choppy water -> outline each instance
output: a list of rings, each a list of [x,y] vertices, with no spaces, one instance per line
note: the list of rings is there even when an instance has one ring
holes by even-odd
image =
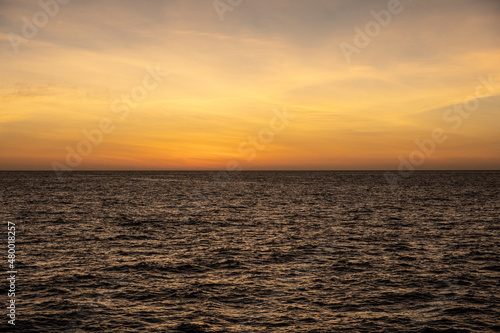
[[[206,172],[116,172],[72,173],[61,182],[50,172],[1,172],[0,177],[2,226],[7,220],[17,223],[17,285],[16,332],[395,332],[489,332],[500,331],[499,292],[500,271],[499,252],[500,172],[417,172],[395,189],[388,186],[381,172],[245,172],[226,181],[215,182],[213,174]],[[2,305],[7,305],[7,285],[0,285]],[[4,309],[0,328],[7,328],[7,318]]]

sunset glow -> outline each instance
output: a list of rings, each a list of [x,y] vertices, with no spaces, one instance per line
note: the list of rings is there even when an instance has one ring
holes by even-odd
[[[368,36],[369,43],[347,58],[340,45],[346,43],[355,47],[356,31],[363,31],[368,23],[375,20],[372,11],[388,10],[388,1],[274,1],[248,0],[223,13],[223,21],[211,1],[41,1],[50,5],[47,24],[36,26],[32,18],[38,12],[48,12],[35,1],[1,1],[0,128],[0,170],[52,170],[55,164],[75,170],[114,169],[122,170],[225,169],[234,161],[243,169],[397,169],[402,157],[409,160],[412,152],[419,150],[426,154],[418,169],[500,169],[500,36],[500,3],[493,0],[400,1],[398,13],[372,37]],[[435,128],[442,129],[447,139],[435,143],[427,155],[416,141],[429,143]],[[23,38],[24,18],[39,31],[31,38]],[[80,155],[68,164],[68,147]]]

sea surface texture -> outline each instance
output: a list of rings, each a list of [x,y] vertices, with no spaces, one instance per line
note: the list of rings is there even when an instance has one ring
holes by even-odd
[[[422,332],[500,332],[499,292],[500,278],[499,248],[500,172],[415,172],[397,183],[388,183],[383,172],[244,172],[230,175],[218,172],[75,172],[66,174],[60,181],[53,172],[0,172],[0,204],[4,247],[1,290],[2,312],[0,330],[22,332]],[[16,329],[7,324],[7,220],[16,223]]]

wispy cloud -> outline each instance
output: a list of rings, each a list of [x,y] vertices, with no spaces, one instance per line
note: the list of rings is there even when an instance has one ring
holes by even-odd
[[[142,80],[144,67],[158,63],[171,74],[95,153],[86,159],[83,168],[97,168],[107,164],[125,169],[128,165],[159,168],[164,163],[187,168],[223,166],[234,153],[234,146],[269,119],[269,114],[274,107],[285,104],[301,117],[254,161],[253,167],[356,168],[389,168],[396,155],[411,148],[415,136],[437,123],[427,110],[441,110],[467,95],[474,88],[478,76],[492,74],[499,82],[500,36],[500,3],[495,0],[400,1],[406,8],[348,65],[339,47],[339,42],[352,40],[357,26],[361,27],[372,18],[370,12],[387,8],[387,1],[318,0],[314,1],[266,0],[244,1],[222,23],[209,0],[70,1],[32,38],[13,53],[9,32],[22,36],[24,20],[32,21],[33,15],[42,9],[37,1],[5,0],[0,3],[0,69],[2,76],[0,83],[0,168],[30,168],[41,163],[50,168],[50,162],[64,156],[64,146],[77,140],[81,130],[94,124],[97,119],[113,116],[108,105]],[[456,140],[431,157],[450,167],[458,160],[462,166],[468,163],[452,156],[470,156],[474,165],[489,153],[500,168],[498,149],[500,138],[489,132],[492,124],[500,121],[499,100],[492,97],[473,121],[456,133]]]

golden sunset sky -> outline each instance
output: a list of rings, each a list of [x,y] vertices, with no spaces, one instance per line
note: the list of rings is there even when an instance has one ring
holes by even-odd
[[[55,162],[74,170],[115,169],[222,169],[233,160],[244,170],[261,169],[397,169],[401,158],[409,159],[412,153],[424,151],[415,141],[429,143],[436,127],[444,132],[446,140],[431,145],[418,169],[500,169],[500,2],[496,0],[406,0],[396,1],[310,0],[246,0],[241,2],[221,0],[217,9],[212,0],[81,1],[43,0],[45,10],[37,1],[0,0],[0,170],[52,170]],[[96,134],[102,121],[108,132],[93,136],[98,144],[91,144],[84,132]],[[377,23],[372,12],[389,13],[389,17],[380,14],[384,24]],[[157,81],[149,73],[159,68],[163,74]],[[276,112],[289,114],[286,122],[276,118]],[[138,101],[120,102],[134,93]],[[68,150],[79,155],[68,162]],[[346,57],[346,45],[355,52]]]

